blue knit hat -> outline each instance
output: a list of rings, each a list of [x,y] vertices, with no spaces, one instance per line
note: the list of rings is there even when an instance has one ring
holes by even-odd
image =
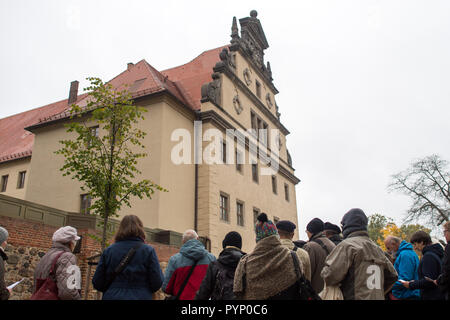
[[[268,237],[272,235],[277,235],[278,231],[275,225],[272,221],[270,221],[265,213],[261,213],[257,218],[257,221],[255,225],[256,241],[257,242],[262,239]]]

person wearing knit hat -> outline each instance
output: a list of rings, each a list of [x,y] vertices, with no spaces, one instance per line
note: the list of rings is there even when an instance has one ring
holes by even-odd
[[[313,218],[307,225],[306,230],[309,238],[323,231],[324,229],[324,224],[322,220],[318,218]]]
[[[341,229],[336,225],[329,222],[326,222],[324,225],[324,232],[325,236],[329,239],[336,245],[338,245],[342,240],[342,238],[340,234],[341,233]]]
[[[222,242],[222,246],[224,250],[227,246],[232,246],[237,248],[240,249],[242,248],[242,239],[241,235],[238,232],[234,231],[230,231],[225,237]]]
[[[278,235],[278,231],[276,227],[270,219],[269,221],[266,213],[262,213],[258,215],[256,225],[255,223],[256,242],[257,242],[267,237],[274,235]]]
[[[322,220],[318,218],[313,218],[307,225],[306,230],[309,240],[304,246],[303,249],[307,251],[309,255],[310,259],[311,267],[311,283],[314,290],[318,293],[322,292],[324,284],[323,280],[320,275],[320,273],[325,263],[325,261],[329,253],[335,248],[335,244],[325,236],[323,232],[324,228],[324,224]]]
[[[255,225],[256,241],[256,245],[253,251],[241,258],[235,272],[233,290],[238,300],[255,300],[278,299],[284,300],[293,299],[300,299],[297,284],[297,274],[301,274],[300,266],[296,267],[294,260],[300,265],[297,256],[291,255],[291,251],[281,243],[279,234],[276,226],[270,221],[265,213],[261,213],[257,218],[257,222]]]
[[[234,230],[226,234],[222,242],[223,250],[219,255],[218,259],[210,263],[205,276],[195,297],[195,300],[234,300],[235,296],[233,292],[234,278],[236,268],[240,260],[246,253],[241,251],[242,245],[242,238],[240,234]]]
[[[6,248],[7,242],[9,235],[8,231],[4,228],[0,226],[0,300],[8,300],[10,296],[11,291],[6,287],[5,278],[5,262],[8,258],[4,250]]]
[[[52,237],[52,246],[48,252],[44,255],[36,266],[34,276],[35,290],[30,300],[38,299],[39,295],[39,291],[43,283],[49,276],[52,264],[56,262],[55,268],[56,282],[58,289],[58,298],[62,300],[81,300],[81,274],[78,266],[76,257],[72,252],[77,242],[80,238],[77,234],[77,230],[70,226],[64,226],[55,231]]]

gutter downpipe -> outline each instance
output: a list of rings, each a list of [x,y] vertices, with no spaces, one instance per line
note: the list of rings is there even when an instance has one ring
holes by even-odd
[[[195,176],[195,185],[194,214],[194,229],[197,233],[198,231],[198,179],[198,156],[202,156],[198,154],[198,148],[197,144],[198,140],[200,140],[200,144],[202,139],[198,139],[197,135],[200,133],[195,130],[197,128],[194,124],[195,137],[194,138],[194,154]],[[201,112],[197,109],[195,112],[195,120],[197,121],[201,121]]]

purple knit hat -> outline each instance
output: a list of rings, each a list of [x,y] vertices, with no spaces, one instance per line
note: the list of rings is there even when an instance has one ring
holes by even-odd
[[[277,235],[278,231],[275,225],[272,221],[270,221],[265,213],[261,213],[257,218],[257,221],[255,225],[256,241],[257,242],[262,239],[268,237],[272,235]]]

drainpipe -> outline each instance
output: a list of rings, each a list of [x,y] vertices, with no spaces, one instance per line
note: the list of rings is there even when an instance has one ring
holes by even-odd
[[[197,160],[198,156],[202,156],[197,154],[197,147],[196,143],[198,139],[194,131],[194,140],[195,138],[194,145],[194,155],[195,175],[195,198],[194,203],[195,201],[194,207],[195,205],[194,212],[194,229],[197,233],[198,231],[198,162]],[[201,114],[200,110],[196,110],[195,113],[195,120],[197,121],[201,121]]]

